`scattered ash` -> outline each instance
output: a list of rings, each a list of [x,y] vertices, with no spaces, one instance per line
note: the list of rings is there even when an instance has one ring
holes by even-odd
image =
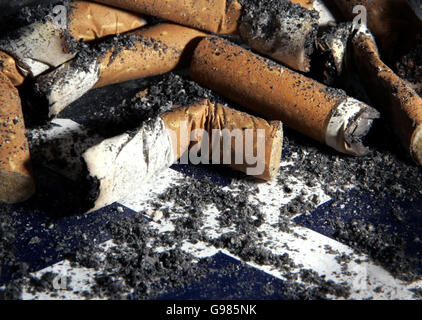
[[[25,263],[19,262],[16,258],[14,250],[13,241],[17,235],[16,229],[14,228],[13,209],[12,205],[1,204],[0,211],[0,300],[6,300],[4,299],[12,300],[19,299],[22,293],[22,285],[23,281],[20,278],[26,275],[27,266]],[[3,275],[8,272],[13,272],[18,279],[10,282],[2,289],[1,284],[4,280]]]
[[[143,217],[128,218],[116,223],[112,223],[105,227],[112,231],[115,247],[106,250],[93,246],[86,247],[69,255],[68,259],[77,267],[82,266],[95,269],[95,285],[84,294],[87,298],[136,299],[149,299],[157,297],[167,292],[189,287],[194,282],[200,282],[209,272],[210,258],[199,259],[181,249],[186,242],[195,244],[201,241],[218,248],[224,249],[237,256],[241,257],[243,261],[272,266],[284,273],[285,277],[294,280],[300,278],[303,283],[287,282],[280,288],[271,287],[270,294],[277,293],[292,299],[324,299],[330,296],[347,298],[351,293],[345,284],[337,284],[309,271],[302,270],[299,275],[291,271],[297,267],[290,258],[288,254],[278,255],[265,248],[256,245],[262,236],[259,228],[263,221],[258,205],[250,203],[246,194],[252,190],[249,186],[242,187],[240,191],[227,190],[209,181],[190,178],[172,186],[158,198],[159,202],[152,203],[156,210],[163,210],[165,219],[174,225],[174,231],[159,232]],[[206,216],[205,211],[209,205],[214,205],[220,213],[217,219],[221,228],[231,228],[236,231],[221,234],[217,237],[211,237],[203,227]],[[233,298],[247,291],[248,283],[243,283],[238,292],[233,292]],[[172,207],[166,207],[165,203],[172,203]],[[236,270],[229,271],[236,277]],[[166,248],[158,251],[153,248]]]
[[[401,57],[396,63],[395,67],[397,72],[400,77],[410,82],[414,87],[418,94],[422,96],[422,34],[417,40],[413,48],[406,54]]]
[[[342,157],[333,153],[324,146],[317,146],[303,137],[287,130],[284,146],[294,160],[294,165],[283,167],[278,178],[280,184],[284,183],[287,191],[294,187],[285,184],[289,177],[300,177],[306,187],[311,188],[317,184],[332,200],[332,207],[336,209],[337,221],[330,227],[335,230],[332,235],[335,239],[347,244],[360,252],[368,254],[374,261],[392,273],[395,277],[405,281],[412,281],[420,278],[420,268],[419,257],[412,255],[406,255],[406,245],[409,241],[409,234],[416,239],[421,230],[421,221],[410,215],[396,217],[399,210],[398,200],[414,202],[420,201],[422,193],[419,187],[422,183],[422,177],[420,169],[409,160],[400,156],[401,152],[398,142],[387,128],[376,127],[368,138],[368,144],[372,147],[369,155],[360,158]],[[292,217],[300,213],[311,214],[319,202],[318,197],[311,193],[305,192],[280,209],[282,216]],[[392,231],[390,225],[379,222],[374,225],[367,221],[359,220],[360,214],[378,216],[389,214],[389,219],[398,220],[400,226],[407,231]],[[314,225],[330,224],[330,220],[327,216],[313,217]],[[385,208],[385,199],[391,199],[390,208]],[[366,197],[365,201],[358,199],[359,194]],[[375,208],[368,209],[368,202]],[[355,196],[348,196],[352,190]],[[353,217],[348,223],[346,217]]]
[[[94,61],[98,61],[102,57],[111,52],[110,64],[118,54],[118,53],[124,50],[128,50],[136,46],[139,41],[143,41],[153,47],[153,41],[149,39],[144,39],[134,34],[124,35],[119,34],[119,35],[110,36],[104,39],[88,44],[81,41],[76,46],[70,49],[78,52],[78,53],[72,64],[74,68],[88,72]]]
[[[388,227],[384,225],[379,225],[375,226],[371,223],[367,223],[360,221],[355,220],[345,223],[341,221],[336,221],[336,232],[334,235],[337,240],[350,244],[359,251],[368,254],[376,262],[380,264],[393,275],[398,278],[405,281],[414,281],[419,279],[420,275],[412,267],[412,261],[407,261],[404,255],[404,241],[397,233],[391,233]]]

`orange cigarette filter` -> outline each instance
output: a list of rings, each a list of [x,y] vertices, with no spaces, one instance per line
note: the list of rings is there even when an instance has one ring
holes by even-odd
[[[367,14],[367,25],[375,37],[381,53],[385,59],[390,60],[397,54],[396,50],[401,50],[412,45],[421,29],[422,25],[415,13],[409,5],[408,0],[327,0],[331,5],[338,10],[343,17],[349,20],[353,20],[357,15],[353,10],[358,6],[365,6]]]
[[[34,181],[31,174],[30,163],[30,155],[27,140],[25,134],[25,128],[19,95],[17,90],[7,76],[0,72],[0,201],[8,203],[14,203],[27,200],[35,191]]]
[[[98,2],[132,11],[157,17],[188,26],[213,33],[226,34],[236,33],[237,29],[237,25],[241,12],[242,7],[237,0],[145,0],[141,1],[131,0],[95,0]]]
[[[100,67],[99,80],[94,87],[100,87],[112,84],[166,73],[171,71],[190,60],[191,55],[196,45],[206,34],[194,29],[189,28],[173,24],[164,23],[150,28],[144,28],[132,34],[140,37],[135,46],[121,51],[116,55],[113,54],[114,50],[110,50],[100,61]]]
[[[161,116],[168,130],[172,133],[171,136],[175,157],[175,161],[179,159],[185,151],[192,147],[190,140],[191,134],[194,130],[201,129],[208,133],[210,146],[209,155],[212,156],[213,148],[218,147],[219,163],[223,163],[223,159],[224,149],[230,149],[230,162],[229,166],[234,169],[264,180],[272,180],[276,175],[279,169],[281,157],[283,137],[282,123],[278,121],[268,121],[233,109],[220,104],[213,104],[209,100],[205,99],[189,106],[176,108],[171,111],[165,113]],[[232,133],[236,130],[242,134],[242,142],[243,148],[241,148],[243,163],[236,163],[236,152],[239,152],[237,140],[230,138],[230,144],[227,146],[222,133],[225,129]],[[246,143],[252,142],[251,149],[253,156],[257,158],[256,163],[247,164]],[[264,145],[264,153],[260,154],[258,134],[260,129],[265,136]],[[251,130],[253,137],[253,141],[248,141],[245,136],[245,130]],[[255,173],[251,173],[252,167],[263,169]],[[197,137],[195,143],[201,144],[201,137]],[[218,134],[213,134],[213,130],[216,130]]]
[[[192,78],[201,84],[227,97],[267,119],[274,120],[280,120],[286,125],[320,142],[324,142],[340,152],[356,155],[364,155],[368,150],[361,144],[361,138],[367,134],[371,126],[373,120],[379,116],[377,111],[361,102],[346,96],[344,92],[327,87],[313,80],[231,43],[215,37],[208,37],[200,42],[194,53],[190,70]]]
[[[68,28],[71,35],[77,40],[90,41],[111,35],[124,33],[145,26],[146,22],[140,15],[120,9],[86,1],[76,1],[70,4],[72,8],[68,18],[69,20]]]
[[[382,61],[377,47],[374,38],[366,28],[362,27],[353,39],[353,51],[355,63],[359,67],[357,68],[363,82],[366,86],[368,93],[381,110],[390,116],[394,128],[402,143],[417,163],[422,166],[422,99],[411,87],[408,82],[402,79],[397,75]]]

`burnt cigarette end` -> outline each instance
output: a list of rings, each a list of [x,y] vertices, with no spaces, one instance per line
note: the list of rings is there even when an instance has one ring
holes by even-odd
[[[94,211],[111,204],[123,198],[135,190],[140,188],[151,178],[164,169],[170,167],[174,161],[174,156],[171,139],[164,123],[160,118],[143,123],[141,128],[133,132],[123,134],[119,136],[107,139],[96,145],[88,149],[82,156],[86,166],[87,178],[85,186],[89,186],[89,197],[87,203],[91,204],[88,212]]]
[[[242,0],[243,12],[240,21],[239,28],[240,34],[243,39],[251,48],[276,60],[283,63],[292,68],[300,71],[307,72],[310,70],[310,57],[314,50],[314,45],[317,35],[319,15],[317,11],[313,10],[309,10],[299,5],[286,0],[274,2],[251,0]]]
[[[318,37],[316,44],[316,52],[319,59],[314,59],[313,64],[317,63],[318,65],[312,67],[320,70],[325,84],[332,84],[343,74],[345,67],[346,57],[349,41],[353,34],[353,23],[342,23],[335,26],[328,26]]]
[[[85,68],[78,68],[73,61],[64,64],[50,73],[38,77],[34,88],[37,94],[38,95],[46,100],[48,104],[48,115],[50,118],[58,115],[66,107],[81,97],[91,89],[92,89],[99,79],[99,74],[100,70],[99,65],[95,59],[92,59],[92,62]]]
[[[369,149],[363,145],[363,140],[369,132],[372,126],[373,120],[380,118],[380,113],[374,109],[353,98],[347,98],[335,109],[328,123],[326,134],[326,143],[336,150],[349,155],[360,156],[366,155],[369,151]]]
[[[0,50],[10,54],[16,61],[19,70],[24,76],[28,75],[35,77],[46,71],[52,67],[57,67],[74,57],[74,53],[65,52],[64,47],[64,43],[61,35],[61,31],[56,27],[50,19],[46,19],[43,21],[39,21],[27,26],[21,28],[8,35],[4,38],[0,40]]]

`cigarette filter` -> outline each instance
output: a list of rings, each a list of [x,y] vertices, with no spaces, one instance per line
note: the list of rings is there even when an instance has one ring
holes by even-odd
[[[410,87],[408,83],[393,72],[381,59],[374,39],[368,29],[362,26],[358,31],[353,39],[353,49],[355,64],[360,67],[357,69],[363,82],[366,86],[369,95],[384,112],[390,116],[393,126],[399,137],[402,143],[407,149],[418,164],[422,166],[422,98]]]
[[[10,203],[14,203],[27,200],[35,191],[34,181],[31,174],[30,163],[30,155],[27,140],[25,134],[25,128],[19,95],[17,90],[7,76],[0,72],[0,201]]]
[[[95,0],[99,2],[123,8],[132,11],[152,15],[181,24],[213,33],[222,34],[228,34],[239,33],[245,42],[255,50],[300,71],[309,72],[309,58],[313,50],[313,44],[318,26],[318,12],[309,10],[313,7],[313,1],[307,0],[281,0],[277,1],[241,0],[148,0],[141,1],[128,0]]]
[[[242,7],[237,0],[145,0],[141,1],[131,0],[95,0],[97,2],[126,9],[127,10],[157,17],[194,28],[214,33],[223,34],[230,34],[237,32],[237,23],[240,16]]]
[[[143,124],[138,130],[105,140],[87,150],[82,157],[86,165],[88,180],[95,185],[89,187],[89,210],[93,211],[110,204],[128,195],[164,169],[169,167],[180,158],[183,153],[191,147],[190,136],[195,129],[203,129],[207,131],[214,129],[232,129],[253,130],[262,129],[265,133],[265,153],[257,156],[257,164],[263,165],[263,173],[256,175],[258,178],[267,179],[273,178],[277,172],[280,164],[282,141],[283,136],[281,123],[277,121],[271,122],[256,118],[221,105],[214,105],[207,100],[203,100],[189,106],[175,109]],[[242,163],[233,165],[234,168],[250,174],[252,164]],[[236,148],[235,144],[231,139],[229,145],[222,143],[217,145],[233,154]],[[251,149],[257,154],[258,148],[256,139]],[[202,135],[196,140],[201,142]],[[222,137],[218,137],[214,142],[219,141]]]
[[[37,79],[38,89],[42,95],[46,96],[50,107],[49,116],[55,116],[68,105],[94,87],[96,88],[117,83],[166,73],[189,61],[195,45],[205,34],[197,30],[172,24],[161,24],[148,28],[143,28],[128,36],[135,37],[133,45],[127,48],[110,48],[102,57],[93,59],[89,66],[82,68],[75,66],[75,62],[67,63],[48,74],[42,76]]]
[[[53,18],[48,16],[43,20],[21,28],[8,35],[3,39],[0,40],[0,49],[13,57],[20,72],[25,76],[29,75],[35,77],[70,60],[75,56],[76,52],[69,49],[69,43],[65,41],[66,35],[74,36],[74,40],[83,40],[87,41],[102,37],[119,32],[125,32],[144,25],[145,21],[140,17],[126,12],[125,11],[83,1],[78,1],[72,4],[73,8],[69,9],[67,21],[63,26],[55,23]]]
[[[368,150],[363,145],[361,140],[368,133],[374,119],[379,118],[379,113],[374,109],[361,102],[347,96],[343,91],[332,89],[289,69],[285,68],[225,40],[213,37],[208,37],[200,42],[194,53],[191,66],[191,77],[201,84],[227,97],[262,116],[267,119],[280,120],[286,125],[318,141],[325,143],[338,151],[348,154],[360,156],[365,154]]]
[[[103,5],[85,1],[77,1],[71,4],[72,8],[70,11],[69,17],[68,30],[72,37],[78,41],[82,40],[87,41],[103,38],[110,35],[120,34],[140,28],[146,24],[146,20],[140,16],[127,11]]]
[[[230,151],[230,155],[227,160],[227,164],[234,169],[263,180],[270,180],[274,178],[278,171],[280,163],[283,137],[282,125],[280,121],[272,121],[270,122],[219,104],[213,104],[209,100],[205,99],[191,106],[180,108],[164,113],[161,117],[171,133],[172,144],[175,151],[175,160],[179,159],[187,149],[186,146],[192,147],[184,137],[189,138],[194,130],[201,129],[208,134],[210,148],[208,153],[211,158],[213,153],[217,151],[216,155],[220,155],[220,159],[213,159],[213,162],[224,163],[224,151]],[[239,133],[242,142],[236,146],[237,142],[230,138],[230,144],[226,147],[224,139],[224,130],[233,134]],[[258,130],[262,130],[265,140],[261,141],[266,145],[264,151],[261,155],[259,148]],[[247,148],[250,148],[251,154],[257,157],[257,162],[247,164]],[[247,141],[246,134],[247,129],[253,135],[251,139]],[[240,163],[236,163],[235,156],[240,156],[244,160]],[[198,143],[202,143],[202,137],[197,138]],[[262,168],[262,172],[254,173],[255,172]],[[241,154],[237,153],[240,147]],[[180,127],[186,123],[186,127]],[[257,170],[252,170],[253,166]]]

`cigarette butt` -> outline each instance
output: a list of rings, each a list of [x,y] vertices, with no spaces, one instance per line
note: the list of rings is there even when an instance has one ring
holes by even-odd
[[[229,98],[243,106],[270,120],[280,120],[287,126],[328,145],[338,151],[357,156],[366,154],[368,150],[363,145],[361,140],[368,132],[374,119],[379,118],[379,113],[374,109],[361,102],[347,96],[340,90],[335,90],[291,70],[283,67],[229,42],[215,37],[208,37],[200,42],[194,53],[190,70],[191,77],[201,84]]]
[[[181,1],[171,0],[145,0],[141,1],[131,0],[95,0],[97,2],[125,9],[129,11],[145,14],[157,17],[194,28],[214,33],[223,34],[228,34],[236,32],[237,28],[237,22],[242,8],[237,0],[185,0]]]
[[[2,73],[9,78],[12,83],[14,86],[18,86],[22,84],[24,82],[25,78],[19,71],[14,58],[7,54],[7,53],[0,51],[0,73]]]
[[[146,24],[146,20],[140,16],[123,10],[99,4],[83,1],[77,1],[71,4],[72,8],[68,18],[69,20],[68,29],[71,35],[78,41],[90,41],[108,36],[109,35],[120,34],[140,28]]]
[[[422,165],[422,98],[410,87],[408,83],[397,75],[381,60],[376,43],[373,37],[366,27],[361,26],[352,41],[353,45],[353,52],[355,63],[360,68],[357,68],[362,80],[366,87],[369,95],[384,112],[389,115],[395,130],[400,138],[403,145],[407,148],[414,159],[420,165]]]
[[[277,121],[270,122],[236,111],[221,105],[214,105],[206,99],[188,106],[175,109],[145,123],[137,130],[104,140],[100,143],[89,148],[82,156],[85,163],[86,175],[91,184],[87,212],[92,212],[123,198],[134,191],[163,170],[169,167],[187,150],[191,147],[190,136],[194,130],[199,129],[209,132],[213,129],[229,129],[227,130],[250,128],[255,130],[262,129],[265,133],[265,154],[257,157],[257,161],[264,166],[261,173],[254,175],[258,178],[268,180],[273,178],[279,170],[283,135],[281,123]],[[230,165],[236,169],[251,174],[254,164],[243,163]],[[226,149],[231,155],[235,152],[236,146],[230,139],[230,145],[219,144],[222,149]],[[252,149],[256,155],[258,150],[256,138]],[[189,139],[184,139],[181,135],[186,135]],[[198,141],[204,138],[199,137]]]
[[[27,140],[25,134],[25,128],[19,95],[17,90],[6,75],[0,73],[0,201],[8,203],[13,203],[25,201],[33,194],[35,190],[34,181],[31,174],[30,163],[30,157]]]
[[[37,79],[37,90],[46,97],[49,103],[49,116],[55,116],[72,102],[79,98],[91,89],[122,82],[161,74],[169,72],[189,61],[192,53],[197,42],[207,35],[197,30],[177,25],[164,23],[148,28],[143,28],[129,35],[135,37],[135,44],[128,48],[111,48],[100,58],[94,59],[90,65],[83,69],[74,66],[73,62],[68,63],[45,75],[41,76]]]
[[[282,124],[278,121],[269,122],[264,120],[219,104],[214,104],[206,99],[186,107],[180,108],[164,113],[161,117],[171,133],[171,137],[176,161],[179,159],[185,151],[192,147],[190,140],[191,134],[197,129],[201,129],[208,134],[209,151],[208,156],[212,157],[213,151],[217,151],[212,163],[224,164],[224,151],[229,153],[227,164],[234,169],[264,180],[272,180],[279,170],[283,138]],[[262,155],[259,149],[259,141],[257,137],[261,129],[265,147]],[[248,164],[247,157],[247,148],[251,148],[251,153],[257,157],[256,161]],[[223,136],[228,133],[239,137],[239,141],[230,138],[229,147]],[[249,141],[246,137],[248,129],[253,136]],[[239,163],[236,163],[236,155],[241,155]],[[197,140],[197,147],[201,142],[201,136]],[[204,159],[207,164],[209,159]]]

